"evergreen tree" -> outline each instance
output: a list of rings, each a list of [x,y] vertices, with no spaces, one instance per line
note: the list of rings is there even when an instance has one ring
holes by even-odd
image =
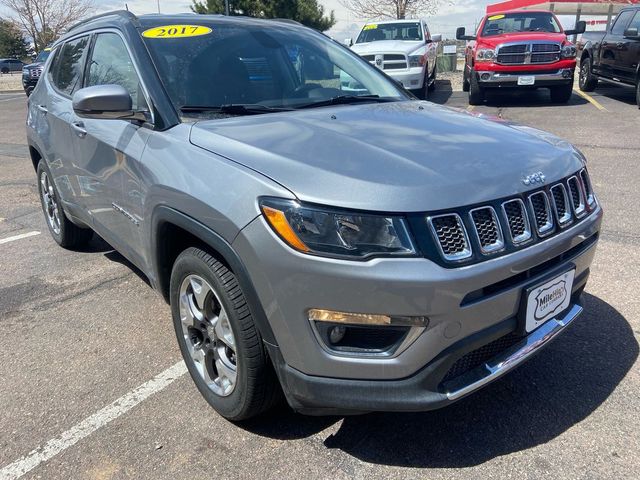
[[[29,45],[21,31],[13,22],[1,19],[0,20],[0,58],[14,58],[25,59],[29,57],[31,52]]]

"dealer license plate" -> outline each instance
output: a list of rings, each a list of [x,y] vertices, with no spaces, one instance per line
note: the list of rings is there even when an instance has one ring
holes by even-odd
[[[518,85],[524,86],[533,85],[535,84],[535,77],[533,76],[519,76],[517,81]]]
[[[530,291],[527,299],[525,328],[527,333],[536,329],[550,319],[564,311],[570,305],[572,287],[575,275],[575,269],[572,269],[534,288]]]

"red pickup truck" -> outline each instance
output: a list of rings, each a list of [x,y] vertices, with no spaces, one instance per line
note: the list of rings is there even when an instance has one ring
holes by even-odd
[[[465,56],[465,65],[463,75],[463,90],[469,92],[469,104],[474,105],[483,104],[485,97],[485,90],[493,88],[522,88],[533,89],[541,87],[549,88],[552,102],[565,104],[571,97],[576,59],[576,47],[567,39],[567,35],[584,33],[586,25],[584,21],[578,22],[573,30],[564,30],[555,15],[548,11],[530,11],[508,11],[501,13],[493,13],[484,17],[479,26],[476,35],[466,35],[464,27],[457,28],[456,39],[468,41]]]

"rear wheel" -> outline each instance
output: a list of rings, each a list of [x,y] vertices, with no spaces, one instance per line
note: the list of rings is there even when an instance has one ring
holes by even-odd
[[[469,97],[469,105],[480,105],[484,103],[485,95],[484,88],[480,85],[476,75],[472,71],[470,80]]]
[[[208,253],[198,248],[189,248],[179,255],[173,266],[170,284],[170,300],[175,331],[182,354],[191,376],[201,394],[216,411],[227,419],[237,421],[256,416],[271,407],[279,397],[279,385],[263,344],[261,336],[256,327],[242,291],[234,274]]]
[[[567,103],[570,99],[572,94],[573,86],[573,81],[570,84],[559,86],[550,87],[550,91],[551,101],[554,103]]]
[[[579,81],[579,86],[580,90],[587,92],[594,91],[598,83],[598,79],[592,72],[592,63],[590,57],[585,57],[587,58],[582,59],[580,64]]]
[[[38,165],[37,172],[40,200],[50,234],[59,245],[66,248],[77,248],[89,242],[93,235],[93,231],[90,229],[82,228],[72,223],[66,216],[63,209],[58,192],[52,180],[51,174],[44,160],[41,160]]]

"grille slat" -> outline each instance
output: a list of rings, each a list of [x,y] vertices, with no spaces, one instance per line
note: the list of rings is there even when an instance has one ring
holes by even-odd
[[[537,231],[540,236],[545,236],[552,232],[554,224],[550,209],[548,197],[544,191],[540,191],[529,196],[529,200],[534,214],[534,221]]]
[[[568,200],[565,188],[562,184],[557,184],[552,187],[551,190],[553,201],[555,211],[557,216],[558,222],[560,225],[564,225],[568,224],[571,220],[572,216],[571,211],[568,204]]]
[[[586,208],[582,191],[577,176],[572,176],[568,181],[569,190],[571,195],[572,203],[575,216],[579,218],[583,216],[586,212]]]
[[[504,214],[506,216],[512,241],[515,244],[519,244],[527,241],[532,237],[525,208],[523,203],[520,199],[516,199],[506,202],[502,205]]]
[[[471,256],[471,250],[464,226],[460,217],[456,214],[448,214],[435,217],[430,217],[429,222],[433,232],[437,238],[437,242],[445,259],[450,260],[459,260]]]
[[[585,168],[580,171],[580,176],[583,185],[587,203],[591,208],[595,203],[595,197],[591,185],[590,179]]]
[[[500,226],[493,207],[481,207],[470,212],[471,218],[474,225],[477,238],[483,253],[491,253],[500,250],[504,247],[504,242]]]
[[[524,64],[547,64],[554,63],[560,60],[560,56],[561,48],[559,44],[553,43],[528,43],[505,45],[498,48],[497,53],[497,63],[513,65]]]

